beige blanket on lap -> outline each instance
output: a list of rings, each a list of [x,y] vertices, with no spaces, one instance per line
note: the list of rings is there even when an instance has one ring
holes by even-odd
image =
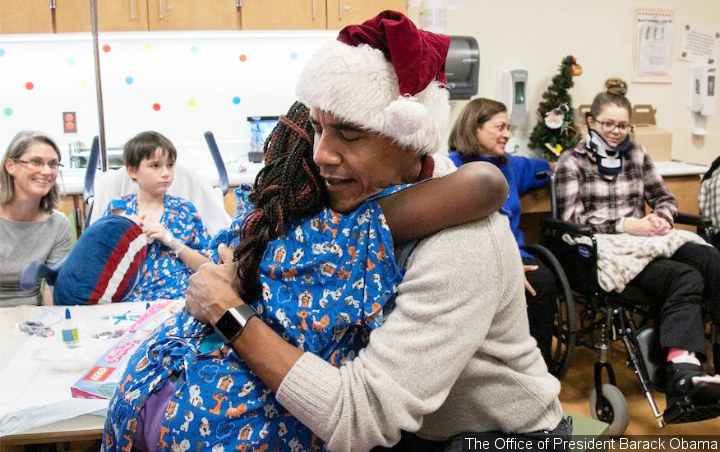
[[[707,243],[697,235],[689,231],[673,229],[667,235],[647,237],[636,236],[625,233],[619,234],[595,234],[598,251],[598,281],[601,288],[607,292],[614,291],[619,293],[623,291],[628,283],[632,280],[654,259],[661,257],[670,257],[683,245],[690,242],[701,244]],[[566,243],[573,244],[581,243],[592,245],[589,237],[572,237],[566,234],[562,237]]]

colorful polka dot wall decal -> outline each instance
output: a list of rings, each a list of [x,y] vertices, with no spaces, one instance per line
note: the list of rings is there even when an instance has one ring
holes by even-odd
[[[84,80],[83,79],[80,83],[81,88],[87,88],[88,86],[88,82]]]
[[[34,89],[34,83],[32,82],[28,82],[25,84],[25,88],[28,90],[30,90]]]
[[[129,85],[132,85],[134,82],[134,78],[131,76],[127,76],[125,79],[125,83]]]
[[[111,46],[107,44],[106,44],[102,46],[102,50],[107,53],[111,51]]]
[[[197,46],[193,45],[190,49],[191,53],[196,54],[197,54],[199,50]]]
[[[12,108],[8,107],[6,107],[3,112],[6,116],[11,116],[13,112]]]
[[[247,56],[245,54],[241,54],[239,57],[239,59],[241,62],[245,62],[247,60]]]
[[[0,57],[3,57],[5,54],[5,50],[2,48],[0,48]]]
[[[161,109],[161,105],[158,103],[154,103],[152,106],[153,110],[155,111],[159,111]]]
[[[193,99],[189,99],[188,101],[188,105],[189,107],[193,107],[196,106],[196,101]]]
[[[75,66],[76,64],[76,59],[71,57],[71,58],[68,59],[68,64],[71,66]]]
[[[153,48],[152,47],[150,43],[146,43],[143,48],[144,48],[145,51],[149,51]]]
[[[241,101],[240,97],[236,96],[232,98],[232,102],[237,105],[238,103],[239,105]]]
[[[290,59],[294,60],[297,59],[298,56],[296,52],[291,52],[290,55]]]

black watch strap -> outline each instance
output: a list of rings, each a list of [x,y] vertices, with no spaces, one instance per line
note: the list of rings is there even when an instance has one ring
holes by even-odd
[[[251,318],[257,316],[257,312],[249,305],[243,303],[242,305],[228,309],[219,320],[215,323],[214,328],[215,332],[220,336],[224,343],[229,344],[238,336],[239,336]]]

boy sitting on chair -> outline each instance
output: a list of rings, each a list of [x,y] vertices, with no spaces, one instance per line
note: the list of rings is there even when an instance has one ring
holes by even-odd
[[[149,301],[161,298],[179,298],[186,294],[189,275],[209,260],[208,253],[209,235],[196,209],[191,202],[181,198],[167,195],[168,189],[173,182],[177,152],[172,142],[160,133],[149,131],[140,133],[127,142],[124,147],[123,160],[129,177],[138,184],[138,193],[111,200],[105,215],[118,214],[129,216],[141,226],[148,239],[148,250],[141,278],[130,299],[134,301]]]

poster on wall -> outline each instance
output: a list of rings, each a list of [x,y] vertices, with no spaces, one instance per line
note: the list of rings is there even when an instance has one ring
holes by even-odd
[[[672,65],[671,61],[673,32],[673,11],[657,9],[637,9],[635,14],[636,30],[634,61],[633,82],[648,83],[672,83]]]
[[[678,57],[681,60],[698,63],[713,64],[717,63],[718,52],[720,45],[720,32],[707,27],[702,27],[686,24],[680,31],[681,35],[680,46]]]

